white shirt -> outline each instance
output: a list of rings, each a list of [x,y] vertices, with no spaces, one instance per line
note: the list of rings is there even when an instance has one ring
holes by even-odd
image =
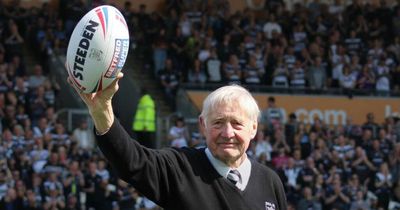
[[[290,186],[295,187],[296,187],[297,183],[297,178],[300,171],[300,169],[298,168],[288,168],[284,170],[284,172],[286,176],[288,179],[288,181],[287,181]]]
[[[278,34],[282,33],[282,29],[280,25],[278,23],[274,22],[269,22],[265,23],[263,27],[263,31],[268,39],[272,39],[272,32],[275,30]]]
[[[191,34],[192,22],[191,24],[190,20],[186,19],[187,20],[181,20],[183,21],[179,22],[179,25],[181,29],[182,35],[186,37],[190,36]]]
[[[169,133],[170,135],[176,137],[172,140],[171,145],[173,147],[179,148],[183,147],[187,147],[188,146],[187,141],[184,134],[186,129],[186,127],[181,127],[173,126],[172,128],[171,126]]]
[[[378,66],[376,69],[377,74],[378,78],[376,82],[376,90],[390,91],[390,81],[388,77],[384,75],[389,74],[390,70],[389,67],[385,66]]]
[[[4,184],[0,184],[0,199],[4,199],[3,198],[7,193],[8,188],[9,188],[7,184],[8,183],[2,183]]]
[[[103,180],[109,180],[110,176],[109,171],[106,169],[99,170],[99,168],[96,172],[96,174],[100,176],[102,179]]]
[[[209,58],[211,54],[209,50],[205,49],[201,49],[198,54],[198,59],[202,62],[204,62]]]
[[[263,154],[265,154],[266,158],[267,161],[271,161],[271,154],[273,151],[273,149],[270,143],[266,141],[259,141],[261,142],[257,142],[255,150],[256,156],[258,158]]]
[[[221,65],[221,61],[219,59],[211,57],[207,62],[207,69],[209,76],[209,81],[214,82],[220,82],[221,80],[221,75],[220,71]]]
[[[241,176],[242,181],[241,183],[237,183],[236,185],[239,189],[243,191],[246,187],[248,183],[250,177],[251,171],[251,163],[247,157],[245,160],[236,170],[238,170]],[[219,174],[225,178],[227,178],[229,171],[234,168],[232,168],[228,166],[224,163],[213,156],[208,148],[206,148],[205,151],[207,157],[210,161],[213,166]]]
[[[341,77],[339,79],[341,83],[341,86],[345,88],[353,88],[355,83],[356,83],[357,78],[353,75],[350,74],[346,75],[341,75]]]
[[[332,79],[334,79],[339,80],[343,75],[343,69],[344,65],[343,63],[339,63],[341,64],[337,64],[334,68],[333,66],[332,75]]]
[[[73,136],[77,141],[80,148],[87,149],[91,150],[94,146],[94,138],[93,134],[90,129],[84,129],[76,128],[73,132]]]

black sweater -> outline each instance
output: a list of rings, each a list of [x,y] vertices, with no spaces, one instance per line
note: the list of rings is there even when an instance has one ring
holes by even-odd
[[[286,198],[282,184],[278,176],[270,169],[262,165],[255,161],[251,161],[252,166],[250,178],[246,188],[243,192],[238,189],[226,179],[219,175],[208,159],[203,149],[195,149],[187,148],[179,149],[167,148],[159,150],[153,150],[140,146],[136,141],[132,139],[122,127],[116,118],[111,128],[105,135],[97,136],[97,143],[103,153],[117,173],[120,178],[134,186],[137,190],[150,199],[167,210],[258,210],[273,209],[286,210]],[[276,208],[266,208],[272,204]]]

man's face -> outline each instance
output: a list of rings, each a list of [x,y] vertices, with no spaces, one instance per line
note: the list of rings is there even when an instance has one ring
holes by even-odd
[[[206,138],[207,145],[213,156],[230,166],[235,167],[239,166],[246,156],[244,152],[248,149],[250,141],[254,138],[257,130],[257,121],[249,118],[245,110],[240,107],[238,103],[234,103],[230,105],[226,104],[222,104],[210,112],[206,122],[204,118],[200,118],[200,125],[204,135]]]

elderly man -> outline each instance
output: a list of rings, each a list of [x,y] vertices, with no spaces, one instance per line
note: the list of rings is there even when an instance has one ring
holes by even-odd
[[[112,85],[102,92],[89,94],[80,93],[81,97],[86,104],[94,121],[98,145],[120,178],[131,184],[141,193],[165,209],[184,210],[228,210],[257,210],[274,209],[285,210],[287,205],[283,186],[278,176],[272,170],[261,164],[249,159],[245,153],[257,131],[259,108],[255,100],[247,90],[237,85],[222,87],[213,92],[205,99],[202,112],[199,118],[200,128],[206,139],[207,148],[203,149],[184,148],[180,149],[167,148],[159,150],[149,149],[132,140],[114,116],[111,100],[119,88],[118,81],[123,76],[121,72]]]

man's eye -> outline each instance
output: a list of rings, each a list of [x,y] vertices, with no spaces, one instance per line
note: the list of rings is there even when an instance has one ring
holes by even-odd
[[[222,120],[216,120],[214,121],[213,121],[212,125],[214,126],[212,127],[218,128],[222,127],[224,123],[224,121]]]
[[[242,126],[243,124],[242,123],[238,121],[234,121],[233,123],[232,121],[232,125],[237,126]]]
[[[221,125],[222,123],[222,121],[215,121],[214,120],[213,125]]]
[[[242,122],[238,121],[234,120],[236,121],[232,121],[231,124],[234,125],[242,125]]]

